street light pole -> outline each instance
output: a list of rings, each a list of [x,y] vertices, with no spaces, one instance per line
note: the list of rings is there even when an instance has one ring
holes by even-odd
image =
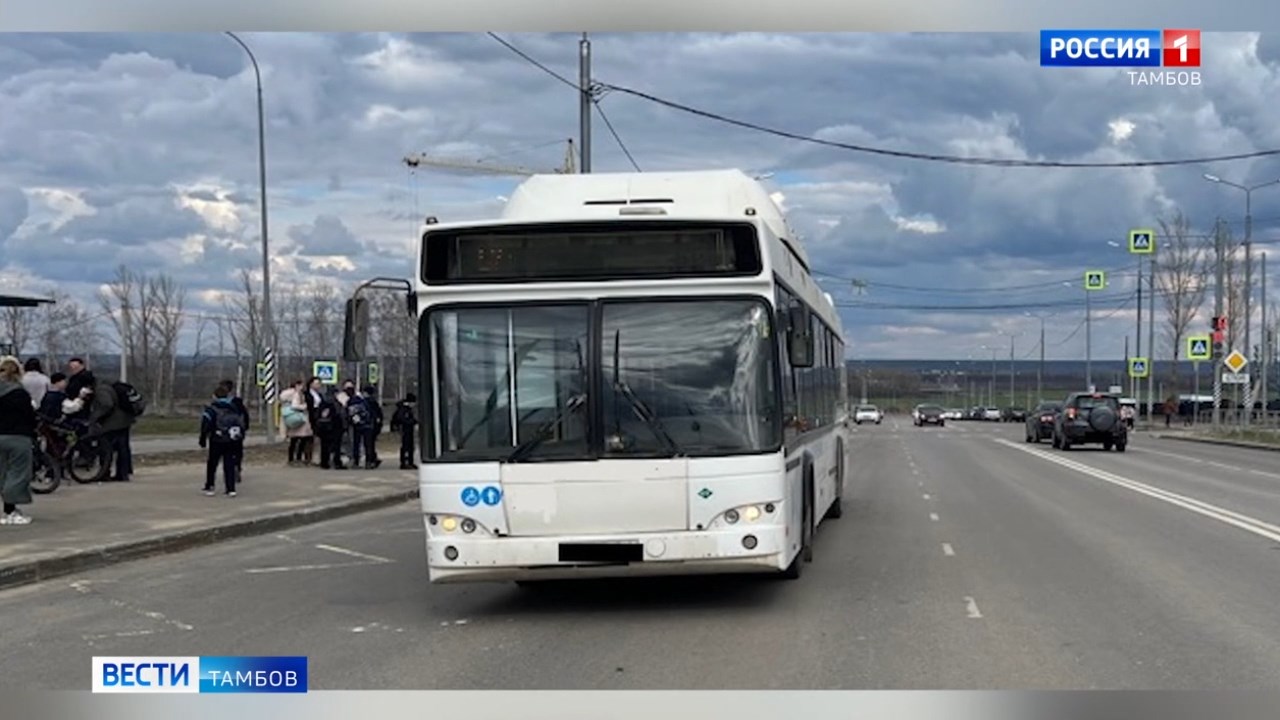
[[[235,33],[229,31],[225,33],[246,52],[254,69],[257,91],[257,109],[258,125],[261,239],[263,281],[263,320],[265,357],[268,367],[267,385],[264,389],[264,398],[267,402],[265,427],[269,443],[276,435],[276,418],[272,407],[277,395],[276,379],[273,371],[274,359],[275,333],[271,302],[269,241],[268,232],[268,212],[266,184],[265,127],[262,84],[259,65],[253,52]]]
[[[1202,175],[1208,181],[1238,189],[1245,193],[1246,204],[1244,249],[1245,253],[1245,283],[1243,289],[1245,352],[1246,356],[1252,356],[1251,333],[1252,255],[1251,249],[1252,237],[1251,197],[1253,191],[1273,185],[1280,184],[1280,178],[1275,179],[1251,186],[1247,186],[1229,181],[1208,173]],[[1244,415],[1246,424],[1251,419],[1253,410],[1253,384],[1246,385],[1246,411]]]

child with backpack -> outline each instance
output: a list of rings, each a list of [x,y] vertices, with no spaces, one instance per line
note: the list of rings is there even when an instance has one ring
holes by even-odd
[[[203,491],[206,496],[213,496],[215,492],[215,481],[218,465],[222,464],[226,496],[236,497],[236,483],[240,460],[239,455],[243,450],[243,443],[248,425],[247,417],[232,403],[230,389],[224,384],[219,384],[214,391],[215,399],[203,412],[199,444],[201,448],[209,447],[206,471],[206,481]]]
[[[403,401],[398,402],[391,420],[391,431],[400,433],[400,469],[404,470],[415,469],[415,444],[417,420],[415,412],[416,397],[414,393],[408,393]]]
[[[328,393],[322,396],[316,411],[315,433],[319,436],[321,449],[320,468],[345,470],[346,468],[342,461],[342,441],[346,431],[345,412],[344,406],[337,396],[335,391],[331,389]]]
[[[384,421],[382,410],[377,401],[375,388],[367,384],[358,392],[353,392],[347,403],[347,416],[352,428],[352,467],[358,467],[363,449],[366,469],[374,469],[382,463],[377,457],[376,446],[377,438],[381,431]]]

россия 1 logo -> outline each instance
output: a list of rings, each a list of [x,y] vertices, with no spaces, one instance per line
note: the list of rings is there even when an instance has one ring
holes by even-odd
[[[1197,86],[1201,84],[1201,54],[1200,31],[1188,29],[1165,29],[1161,30],[1042,30],[1040,42],[1041,67],[1084,67],[1167,68],[1163,70],[1129,70],[1132,85],[1164,85]]]

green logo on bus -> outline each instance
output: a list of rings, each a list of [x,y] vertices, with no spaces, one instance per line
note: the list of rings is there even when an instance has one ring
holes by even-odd
[[[713,495],[712,491],[706,488],[704,488],[697,493],[704,500],[708,499]]]

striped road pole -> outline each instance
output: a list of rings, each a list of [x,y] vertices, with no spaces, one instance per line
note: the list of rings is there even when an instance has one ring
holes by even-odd
[[[267,434],[268,443],[272,441],[276,423],[275,405],[277,397],[276,366],[276,358],[273,349],[267,348],[264,356],[265,374],[265,383],[263,389],[263,396],[265,401],[268,421],[264,424]]]

